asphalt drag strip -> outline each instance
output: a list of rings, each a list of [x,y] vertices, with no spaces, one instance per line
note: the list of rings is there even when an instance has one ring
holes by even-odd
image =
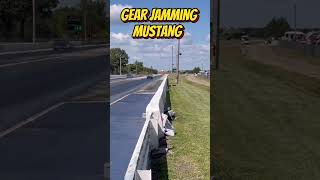
[[[134,150],[142,129],[145,122],[145,118],[143,114],[146,112],[146,108],[156,91],[161,83],[161,79],[157,79],[135,92],[116,102],[111,105],[110,118],[110,179],[123,179],[131,158],[132,154]]]
[[[103,85],[106,82],[100,82],[95,86],[78,96],[65,102],[61,105],[7,135],[1,138],[0,145],[0,179],[9,180],[69,180],[99,180],[104,178],[104,165],[107,161],[107,154],[109,151],[107,145],[107,139],[108,126],[107,117],[109,114],[106,89]]]

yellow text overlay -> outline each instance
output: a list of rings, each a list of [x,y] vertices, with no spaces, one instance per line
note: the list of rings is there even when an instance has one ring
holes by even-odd
[[[125,23],[132,22],[150,22],[154,23],[169,22],[183,22],[187,23],[188,22],[195,23],[199,20],[200,16],[200,10],[197,8],[154,8],[150,11],[149,9],[145,8],[124,8],[120,15],[121,20]],[[150,38],[155,39],[153,38],[162,39],[171,39],[173,38],[180,39],[183,37],[185,28],[182,24],[159,24],[155,25],[145,24],[139,24],[135,25],[132,33],[132,37],[136,39],[139,38],[143,38],[147,39]]]
[[[160,39],[171,39],[173,38],[180,39],[183,37],[184,33],[184,26],[180,24],[179,25],[171,24],[158,25],[154,25],[138,24],[140,25],[135,25],[132,35],[132,38],[136,38],[135,39],[139,38],[143,38],[148,39],[148,38],[155,39],[153,38]]]

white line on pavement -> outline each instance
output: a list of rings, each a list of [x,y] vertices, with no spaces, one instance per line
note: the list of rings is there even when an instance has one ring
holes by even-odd
[[[30,117],[24,121],[20,122],[13,126],[1,132],[0,133],[0,138],[1,138],[8,134],[25,125],[29,123],[34,121],[39,118],[51,111],[63,105],[64,104],[66,103],[63,102],[61,103],[59,103],[52,106],[47,109],[36,114]]]
[[[147,76],[142,76],[142,77],[128,78],[124,78],[114,79],[110,79],[110,84],[116,83],[119,82],[128,81],[133,80],[131,81],[135,80],[139,80],[147,78],[145,77]]]
[[[53,57],[40,59],[36,60],[26,61],[25,62],[13,63],[0,65],[0,68],[8,67],[13,66],[24,64],[32,63],[37,62],[47,61],[50,60],[55,59],[59,59],[63,57],[60,56],[58,57]]]
[[[122,100],[132,94],[133,93],[130,93],[116,100],[111,103],[110,102],[110,106]]]
[[[64,103],[69,104],[82,104],[97,103],[106,103],[109,101],[86,101],[78,100],[80,101],[75,100],[77,101],[68,101]]]
[[[32,50],[18,51],[14,51],[4,52],[0,53],[0,55],[8,55],[17,54],[28,53],[39,52],[43,52],[53,50],[52,48],[47,48],[45,49],[38,49]]]

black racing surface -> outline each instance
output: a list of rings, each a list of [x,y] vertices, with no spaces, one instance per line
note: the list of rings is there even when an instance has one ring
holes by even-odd
[[[149,83],[159,79],[159,77],[155,77],[154,79],[145,79],[147,78],[136,80],[120,80],[112,82],[111,81],[110,88],[111,95],[110,99],[110,102],[113,102],[118,99],[125,95],[133,92]]]
[[[111,180],[117,180],[123,179],[131,158],[131,157],[145,121],[145,118],[143,118],[143,113],[145,113],[146,107],[152,98],[153,94],[132,94],[127,97],[119,101],[111,106],[110,117],[110,176]]]
[[[66,104],[48,113],[31,123],[20,128],[0,139],[0,180],[13,180],[17,179],[30,180],[47,179],[52,180],[69,179],[103,179],[103,164],[108,162],[109,147],[108,149],[108,123],[109,106],[104,103],[77,103],[75,104]],[[0,67],[0,131],[4,130],[57,103],[63,102],[79,94],[108,76],[107,69],[109,63],[107,53],[103,55],[87,56],[66,56],[62,58],[4,67]],[[136,122],[132,121],[133,125],[143,123],[142,115],[152,95],[130,95],[128,99],[133,98],[130,104],[126,104],[126,99],[113,105],[121,104],[119,112],[123,120],[136,117]],[[110,87],[111,101],[127,93],[133,92],[154,80],[143,79],[111,83]],[[12,59],[18,62],[24,62],[25,58],[20,56]],[[137,139],[135,134],[140,133],[141,129],[137,128],[132,137]],[[126,153],[127,157],[132,155],[130,153]],[[131,132],[127,131],[129,137]]]
[[[108,64],[107,53],[104,55],[77,57],[67,56],[60,59],[29,63],[21,65],[6,67],[0,67],[0,131],[10,127],[20,121],[25,119],[42,110],[51,106],[56,103],[60,102],[67,98],[76,94],[98,81],[107,76],[107,68]]]
[[[54,50],[52,49],[43,51],[35,52],[31,52],[19,53],[2,55],[0,54],[0,65],[3,65],[11,63],[18,63],[31,61],[38,60],[43,58],[47,58],[58,57],[62,55],[74,52],[78,52],[93,49],[95,49],[99,47],[103,47],[107,48],[106,45],[97,45],[97,47],[79,47],[71,49],[59,50]]]
[[[46,114],[46,115],[6,136],[0,140],[0,179],[3,180],[99,180],[103,179],[103,166],[106,161],[108,151],[107,146],[107,120],[108,111],[106,103],[80,103],[78,104],[66,104]]]

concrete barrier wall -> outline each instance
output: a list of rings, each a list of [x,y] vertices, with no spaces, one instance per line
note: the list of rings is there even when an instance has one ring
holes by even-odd
[[[158,139],[164,136],[164,134],[162,131],[165,125],[165,121],[162,118],[162,113],[164,112],[166,100],[166,96],[168,87],[167,75],[165,75],[162,83],[159,87],[158,90],[148,105],[146,109],[146,117],[151,119],[150,120],[152,125],[152,131],[154,134],[151,145],[153,149],[157,149],[159,145],[158,144]]]
[[[165,123],[162,118],[162,113],[164,112],[164,108],[166,100],[166,96],[168,88],[168,84],[167,75],[164,75],[162,82],[155,94],[146,108],[146,120],[133,153],[126,172],[124,179],[127,180],[151,180],[151,169],[150,171],[151,151],[159,148],[159,138],[164,135],[162,131],[164,127]]]

